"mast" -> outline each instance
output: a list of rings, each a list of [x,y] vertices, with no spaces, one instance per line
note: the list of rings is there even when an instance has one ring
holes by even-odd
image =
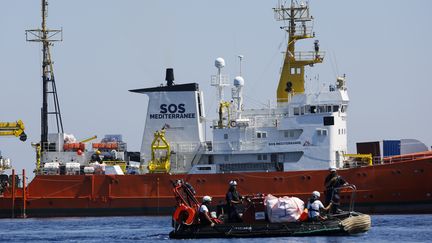
[[[304,83],[304,67],[308,65],[312,66],[317,63],[322,63],[325,54],[319,51],[319,43],[317,39],[314,43],[314,51],[304,52],[295,52],[295,45],[298,40],[306,39],[315,37],[315,33],[313,31],[313,18],[309,12],[309,2],[300,2],[296,0],[292,0],[287,4],[287,0],[279,0],[278,7],[274,8],[275,20],[282,21],[289,23],[281,28],[288,32],[288,41],[287,48],[278,86],[277,91],[277,102],[279,106],[287,103],[294,94],[301,94],[305,92]]]
[[[41,29],[26,30],[26,40],[30,42],[42,42],[42,95],[41,120],[41,152],[47,150],[48,146],[49,120],[48,119],[49,115],[55,116],[57,133],[64,133],[60,109],[57,92],[54,75],[53,64],[51,59],[50,46],[53,46],[53,42],[62,41],[62,30],[51,30],[46,27],[47,10],[48,4],[47,0],[41,0],[42,7],[41,5],[42,18]],[[48,109],[50,96],[51,96],[53,107],[51,111]]]

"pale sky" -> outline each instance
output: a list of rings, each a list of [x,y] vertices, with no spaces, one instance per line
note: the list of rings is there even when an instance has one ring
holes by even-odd
[[[277,0],[221,0],[217,1],[195,0],[177,0],[71,1],[50,0],[48,26],[52,29],[63,28],[64,41],[55,45],[52,50],[55,74],[65,132],[74,134],[80,140],[97,134],[101,139],[104,134],[122,134],[130,151],[139,151],[144,126],[147,97],[127,91],[132,89],[156,86],[164,81],[166,67],[174,68],[176,83],[197,82],[205,93],[207,117],[215,117],[215,91],[210,85],[210,76],[216,73],[213,60],[218,57],[225,58],[227,65],[224,72],[234,79],[239,69],[237,55],[243,55],[242,73],[245,79],[245,106],[251,108],[274,102],[286,39],[285,33],[279,28],[283,24],[274,20],[272,8],[277,4]],[[319,84],[308,83],[309,87],[334,83],[337,75],[346,74],[350,100],[348,127],[348,140],[350,152],[355,152],[355,143],[388,139],[414,138],[432,146],[431,126],[432,54],[432,1],[426,0],[405,1],[385,0],[376,1],[310,0],[311,10],[314,17],[316,37],[320,40],[321,50],[327,52],[324,63],[306,71],[309,77],[319,76]],[[41,45],[25,42],[25,29],[40,28],[40,0],[2,0],[0,11],[0,71],[0,121],[13,121],[23,119],[29,139],[24,143],[13,137],[0,137],[0,146],[3,156],[11,158],[16,169],[20,171],[25,168],[30,175],[35,166],[35,152],[29,144],[40,140],[41,75]],[[312,40],[302,45],[302,50],[309,51],[314,46]]]

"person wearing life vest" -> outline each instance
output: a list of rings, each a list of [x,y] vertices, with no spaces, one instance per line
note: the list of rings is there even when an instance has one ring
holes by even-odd
[[[237,182],[233,180],[229,182],[229,186],[230,186],[228,191],[226,194],[226,198],[227,204],[226,209],[228,216],[228,221],[231,222],[242,222],[242,220],[239,213],[238,205],[242,203],[242,197],[238,191],[237,190]]]
[[[314,191],[312,192],[312,196],[309,200],[309,201],[307,205],[308,213],[308,217],[310,221],[315,221],[324,220],[325,218],[320,215],[320,210],[323,210],[328,211],[330,208],[332,204],[331,202],[326,208],[319,199],[320,198],[320,194],[318,191]]]
[[[337,171],[335,167],[330,167],[329,172],[330,170],[330,174],[325,178],[325,182],[324,182],[326,190],[325,193],[325,204],[328,205],[332,204],[331,211],[331,213],[337,213],[342,210],[339,209],[340,203],[339,187],[343,186],[348,184],[342,177],[337,174]]]
[[[204,196],[202,200],[202,203],[199,209],[199,216],[200,224],[205,225],[210,225],[212,228],[215,224],[213,220],[210,215],[208,207],[210,204],[212,200],[213,199],[209,196]]]

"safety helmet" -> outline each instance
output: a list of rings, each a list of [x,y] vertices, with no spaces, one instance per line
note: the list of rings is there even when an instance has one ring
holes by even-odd
[[[204,204],[206,202],[211,202],[212,200],[213,199],[209,196],[204,196],[202,200]]]
[[[333,166],[329,168],[329,171],[334,172],[336,172],[336,167],[333,167]]]
[[[230,186],[237,186],[237,182],[235,180],[231,180],[229,183]]]
[[[98,150],[97,149],[96,154],[100,155],[98,154],[101,154],[101,152],[102,151]]]
[[[313,191],[312,193],[312,197],[317,198],[319,198],[320,197],[320,193],[317,191]]]

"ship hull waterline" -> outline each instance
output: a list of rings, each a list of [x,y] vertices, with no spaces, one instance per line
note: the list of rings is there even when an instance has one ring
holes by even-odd
[[[161,215],[168,215],[173,212],[175,204],[171,181],[179,179],[184,179],[194,186],[198,198],[207,195],[213,196],[213,206],[224,202],[229,180],[235,180],[239,182],[238,189],[244,196],[258,193],[271,194],[278,196],[296,196],[306,201],[312,191],[317,190],[324,192],[324,179],[328,174],[328,170],[314,170],[312,171],[275,172],[256,172],[213,174],[174,174],[116,175],[37,175],[26,188],[26,204],[25,216],[30,217],[98,216]],[[377,214],[395,214],[432,213],[432,185],[428,179],[432,177],[432,156],[407,161],[347,169],[343,169],[338,172],[346,181],[357,186],[357,191],[355,201],[355,209],[364,213]],[[12,213],[16,217],[24,215],[22,189],[18,188],[13,194],[9,189],[0,199],[0,217],[11,217]],[[342,204],[348,206],[350,200],[351,192],[341,193]]]

